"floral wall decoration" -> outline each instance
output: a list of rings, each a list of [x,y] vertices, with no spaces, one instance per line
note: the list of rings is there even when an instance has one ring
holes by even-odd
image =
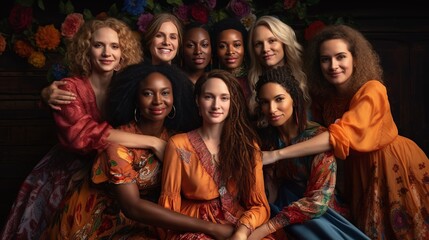
[[[184,24],[195,21],[211,25],[226,17],[235,17],[241,20],[245,27],[249,29],[258,17],[264,15],[274,15],[293,27],[304,29],[303,39],[311,38],[317,31],[327,24],[344,20],[340,18],[331,19],[321,16],[308,14],[310,8],[318,4],[319,0],[194,0],[132,0],[110,1],[111,5],[107,11],[93,12],[85,8],[80,12],[76,12],[72,0],[58,0],[58,7],[59,15],[49,23],[41,23],[37,14],[41,15],[46,14],[45,6],[53,2],[48,0],[15,0],[7,17],[0,21],[0,55],[6,51],[10,51],[19,56],[26,59],[29,64],[36,68],[48,68],[48,81],[60,79],[67,75],[67,64],[63,62],[54,63],[49,66],[45,66],[50,53],[64,55],[66,42],[71,39],[83,23],[93,18],[115,17],[124,21],[139,35],[144,34],[153,15],[162,12],[170,12],[177,16]]]

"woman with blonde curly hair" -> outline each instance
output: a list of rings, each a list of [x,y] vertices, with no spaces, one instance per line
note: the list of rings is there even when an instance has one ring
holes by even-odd
[[[110,143],[115,143],[130,147],[139,147],[152,149],[156,155],[162,159],[165,141],[155,137],[133,134],[113,129],[111,125],[104,120],[106,116],[104,103],[107,96],[107,89],[115,72],[128,65],[137,63],[141,61],[142,55],[140,44],[126,24],[114,18],[108,18],[103,20],[92,20],[84,24],[68,45],[67,56],[73,76],[62,80],[66,83],[58,87],[74,94],[76,99],[69,104],[63,105],[61,109],[53,112],[60,144],[53,147],[36,166],[25,180],[12,207],[11,212],[3,232],[3,239],[15,238],[20,239],[37,239],[57,209],[66,193],[73,193],[84,177],[88,175],[90,164],[96,153],[106,148]]]

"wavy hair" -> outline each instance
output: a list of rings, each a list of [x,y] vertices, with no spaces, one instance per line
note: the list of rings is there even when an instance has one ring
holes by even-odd
[[[74,36],[70,43],[67,46],[66,59],[68,63],[71,75],[88,77],[92,72],[90,52],[91,46],[91,40],[94,32],[101,28],[107,27],[112,29],[117,32],[121,51],[121,66],[123,67],[141,62],[143,57],[143,54],[139,40],[125,23],[115,18],[108,18],[101,20],[96,18],[85,23]]]
[[[129,123],[134,120],[134,111],[138,105],[138,92],[140,82],[144,81],[149,74],[156,72],[160,73],[168,78],[172,85],[173,97],[173,103],[175,107],[175,114],[173,119],[165,118],[165,124],[168,129],[177,132],[187,132],[200,126],[200,120],[196,103],[193,97],[193,85],[182,71],[176,67],[166,64],[154,65],[143,63],[139,63],[127,67],[113,77],[109,90],[107,101],[108,122],[114,127]]]
[[[305,70],[309,78],[310,91],[312,95],[322,99],[335,93],[335,87],[326,80],[323,75],[320,64],[320,47],[323,42],[334,39],[342,39],[347,45],[348,49],[352,55],[354,68],[350,81],[350,96],[353,96],[356,91],[365,83],[370,80],[377,80],[383,83],[382,77],[383,72],[378,55],[369,41],[358,31],[349,26],[343,25],[332,25],[324,28],[313,37],[309,44],[305,53]]]
[[[201,78],[196,82],[194,94],[197,101],[202,92],[202,88],[207,81],[212,78],[220,78],[226,85],[230,93],[230,107],[229,112],[222,129],[219,154],[221,179],[226,182],[231,178],[237,185],[239,201],[247,202],[251,188],[255,183],[254,169],[256,165],[255,154],[262,154],[258,148],[259,142],[259,138],[251,123],[248,109],[245,97],[242,91],[241,86],[236,78],[230,73],[224,70],[214,69]]]
[[[248,49],[251,61],[248,77],[249,84],[251,87],[253,96],[251,98],[250,107],[252,111],[256,103],[255,99],[256,95],[255,89],[255,85],[259,77],[263,72],[265,70],[257,58],[254,49],[253,36],[256,27],[261,26],[267,27],[279,41],[283,43],[283,46],[285,58],[285,64],[290,68],[293,75],[299,82],[299,85],[305,95],[304,96],[305,100],[310,102],[310,96],[307,89],[307,77],[302,68],[303,64],[302,57],[303,48],[297,40],[294,30],[289,26],[276,17],[270,16],[262,16],[256,20],[256,21],[249,31]]]

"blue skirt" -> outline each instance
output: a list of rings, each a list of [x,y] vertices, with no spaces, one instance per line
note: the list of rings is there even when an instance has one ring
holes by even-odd
[[[291,224],[284,229],[289,236],[294,239],[316,240],[319,239],[323,240],[332,239],[338,240],[342,239],[349,240],[370,239],[360,230],[338,213],[330,208],[323,214],[323,215],[300,224]],[[301,198],[297,194],[302,196],[303,192],[294,184],[286,184],[279,188],[277,199],[272,205],[270,202],[271,212],[271,217],[273,217],[285,207]]]

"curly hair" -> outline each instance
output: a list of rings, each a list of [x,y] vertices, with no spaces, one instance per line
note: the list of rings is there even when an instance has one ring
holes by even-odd
[[[107,101],[107,118],[110,124],[115,127],[131,122],[134,118],[134,111],[138,106],[138,91],[140,82],[144,81],[148,75],[154,72],[160,73],[168,78],[172,85],[173,97],[173,101],[175,108],[175,113],[173,119],[165,118],[165,124],[168,129],[177,132],[187,132],[200,126],[200,119],[197,107],[193,97],[193,85],[182,71],[176,67],[166,64],[154,65],[143,63],[138,64],[130,65],[114,76],[110,85]]]
[[[335,92],[335,87],[326,80],[323,75],[320,64],[320,47],[323,42],[334,39],[342,39],[347,45],[348,49],[352,55],[354,68],[353,69],[353,73],[350,80],[351,96],[365,83],[370,80],[377,80],[383,83],[382,77],[383,72],[378,55],[373,48],[370,42],[358,31],[349,26],[343,25],[332,25],[324,28],[312,38],[305,52],[305,70],[310,80],[309,83],[311,95],[322,99],[330,95]]]
[[[91,20],[85,23],[74,36],[70,43],[67,46],[66,59],[70,69],[70,73],[75,76],[84,76],[86,77],[90,75],[92,70],[90,53],[92,36],[94,32],[101,28],[107,27],[112,29],[117,32],[121,51],[121,61],[120,63],[122,67],[138,63],[142,61],[143,54],[139,40],[125,23],[115,18],[108,18],[101,20],[97,19]]]
[[[153,40],[161,27],[162,24],[166,22],[170,22],[174,24],[177,29],[178,35],[178,41],[179,45],[177,51],[178,52],[180,52],[180,48],[182,44],[183,35],[182,30],[183,29],[182,24],[175,15],[174,15],[170,13],[159,13],[154,16],[154,17],[150,22],[148,25],[148,28],[144,35],[143,40],[144,38],[144,50],[147,54],[149,58],[149,60],[152,56],[150,54],[150,50],[149,50]],[[177,54],[176,57],[174,58],[177,58]]]
[[[256,181],[254,175],[254,168],[256,164],[255,154],[261,154],[259,147],[259,139],[251,123],[248,109],[245,97],[241,89],[241,86],[236,78],[230,73],[224,70],[214,69],[209,72],[198,80],[195,85],[194,95],[197,100],[202,93],[202,88],[207,81],[212,78],[220,78],[226,85],[230,93],[230,107],[229,112],[222,129],[219,153],[221,179],[226,182],[230,177],[237,185],[239,201],[247,202],[250,190]]]
[[[300,87],[300,82],[293,76],[292,72],[288,66],[283,66],[277,68],[268,70],[261,75],[257,83],[256,82],[255,90],[257,94],[256,99],[257,97],[258,108],[260,108],[258,95],[262,87],[263,86],[268,83],[276,83],[282,86],[290,95],[293,101],[293,117],[296,123],[298,121],[298,126],[299,134],[305,130],[307,123],[307,110],[309,106],[309,102],[303,97],[306,95]]]
[[[251,87],[253,95],[250,102],[250,107],[252,111],[256,103],[254,100],[256,95],[255,85],[259,77],[263,72],[265,70],[257,58],[254,48],[253,36],[256,27],[261,26],[265,26],[272,32],[274,36],[282,42],[285,56],[285,64],[288,65],[291,70],[294,77],[299,81],[300,87],[305,95],[304,96],[305,100],[310,102],[310,96],[307,89],[307,77],[302,68],[303,63],[302,58],[303,47],[298,43],[294,30],[289,26],[276,17],[270,16],[262,16],[256,20],[256,21],[249,31],[248,49],[251,61],[248,77],[249,84]]]

